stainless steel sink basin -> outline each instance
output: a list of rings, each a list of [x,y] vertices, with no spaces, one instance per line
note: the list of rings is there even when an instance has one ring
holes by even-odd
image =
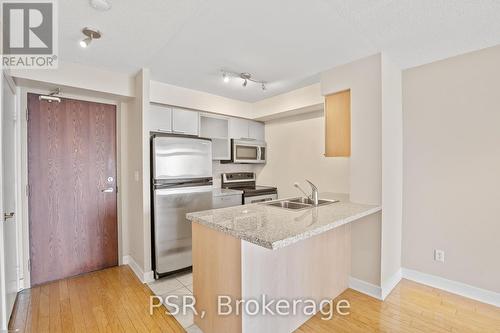
[[[290,202],[299,203],[303,204],[312,205],[314,204],[312,200],[309,198],[302,197],[300,198],[289,199]],[[336,202],[338,202],[338,200],[331,200],[323,199],[319,199],[318,202],[318,206],[329,204]]]
[[[311,208],[315,207],[311,199],[303,197],[302,198],[284,199],[270,202],[262,203],[262,204],[275,207],[287,209],[292,210],[299,210]],[[338,202],[338,200],[319,199],[319,203],[317,207],[326,205]]]
[[[299,209],[309,208],[311,206],[310,205],[294,202],[286,200],[282,201],[278,201],[269,203],[267,203],[267,205],[272,206],[288,209],[296,210]]]

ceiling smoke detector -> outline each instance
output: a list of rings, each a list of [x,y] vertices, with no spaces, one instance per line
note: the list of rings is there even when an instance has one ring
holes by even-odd
[[[89,0],[91,7],[97,10],[102,11],[106,11],[111,9],[111,4],[109,0]]]

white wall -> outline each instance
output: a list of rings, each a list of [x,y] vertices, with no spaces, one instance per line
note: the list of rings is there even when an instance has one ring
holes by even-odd
[[[258,184],[276,185],[278,189],[280,197],[286,197],[302,195],[293,185],[294,182],[299,182],[304,189],[308,191],[309,187],[304,179],[308,179],[318,185],[320,192],[328,192],[349,193],[349,158],[330,158],[324,157],[324,111],[318,111],[300,115],[273,120],[265,123],[265,133],[268,151],[268,159],[267,163],[258,174]]]
[[[319,110],[323,110],[324,98],[321,93],[321,87],[320,82],[306,87],[301,88],[285,93],[259,101],[252,105],[252,112],[253,118],[261,120],[269,120],[284,116],[295,115],[295,114]]]
[[[91,91],[95,93],[111,95],[130,98],[135,96],[133,77],[128,75],[73,63],[69,63],[59,62],[59,69],[40,69],[34,70],[30,69],[16,70],[11,70],[10,75],[22,82],[22,86],[29,86],[22,81],[32,81],[34,84],[48,84],[62,88],[63,92],[65,88]],[[41,88],[39,85],[35,88]]]
[[[412,269],[500,293],[500,268],[498,256],[499,252],[500,226],[498,215],[500,196],[500,46],[498,46],[407,70],[403,74],[404,136],[404,213],[403,236],[403,267]],[[441,249],[446,252],[444,264],[433,261],[433,249]]]
[[[321,74],[321,90],[323,95],[327,95],[347,89],[351,89],[351,142],[350,193],[351,201],[363,203],[376,204],[381,204],[381,167],[382,163],[381,148],[381,110],[382,106],[381,95],[381,55],[377,54],[348,64],[336,67]]]
[[[157,81],[150,81],[150,93],[148,96],[151,102],[162,104],[182,107],[190,109],[198,110],[246,118],[253,119],[252,104],[203,92],[175,86]]]
[[[382,157],[381,153],[382,139],[381,129],[382,119],[382,106],[381,55],[377,54],[345,65],[339,66],[321,74],[321,82],[322,94],[326,95],[347,89],[351,89],[351,150],[349,178],[350,182],[350,200],[356,202],[374,204],[380,204],[382,197]],[[380,213],[368,219],[352,224],[352,239],[357,241],[352,241],[352,265],[351,276],[374,285],[380,285],[381,279],[380,273],[381,255],[380,249],[381,239],[381,222]]]
[[[382,54],[381,61],[382,103],[382,216],[381,245],[381,277],[382,289],[391,290],[391,281],[400,274],[401,264],[402,221],[403,155],[403,143],[402,96],[402,71],[386,54]]]
[[[122,207],[126,216],[127,228],[126,241],[128,244],[128,251],[124,251],[123,256],[129,255],[133,257],[141,267],[144,267],[144,246],[142,220],[142,179],[141,175],[142,169],[142,133],[141,129],[138,125],[141,121],[141,116],[135,101],[126,103],[126,112],[122,112],[126,120],[126,131],[124,131],[127,147],[125,152],[122,152],[123,163],[125,168],[123,172],[122,181],[126,187],[124,189],[127,193]]]
[[[380,252],[381,244],[381,213],[373,214],[351,223],[351,276],[357,279],[377,286],[381,286],[381,256]]]

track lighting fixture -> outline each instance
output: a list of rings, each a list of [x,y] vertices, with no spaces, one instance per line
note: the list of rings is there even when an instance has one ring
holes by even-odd
[[[247,86],[249,81],[260,84],[262,89],[262,90],[266,90],[266,86],[267,82],[253,79],[251,74],[246,72],[240,73],[229,72],[224,70],[222,70],[222,76],[223,80],[225,83],[229,82],[230,76],[233,77],[239,78],[243,80],[242,86],[245,87]]]
[[[100,39],[101,37],[102,36],[100,31],[92,29],[85,27],[87,28],[82,29],[82,33],[87,37],[85,38],[79,42],[80,46],[83,48],[87,48],[94,39]]]
[[[109,0],[90,0],[89,2],[92,8],[93,8],[100,11],[105,11],[110,10],[112,6]]]

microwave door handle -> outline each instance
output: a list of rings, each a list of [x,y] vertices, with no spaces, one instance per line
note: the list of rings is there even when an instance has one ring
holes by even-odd
[[[261,146],[257,147],[258,152],[257,157],[257,161],[260,161],[261,159],[261,147],[259,147]]]

